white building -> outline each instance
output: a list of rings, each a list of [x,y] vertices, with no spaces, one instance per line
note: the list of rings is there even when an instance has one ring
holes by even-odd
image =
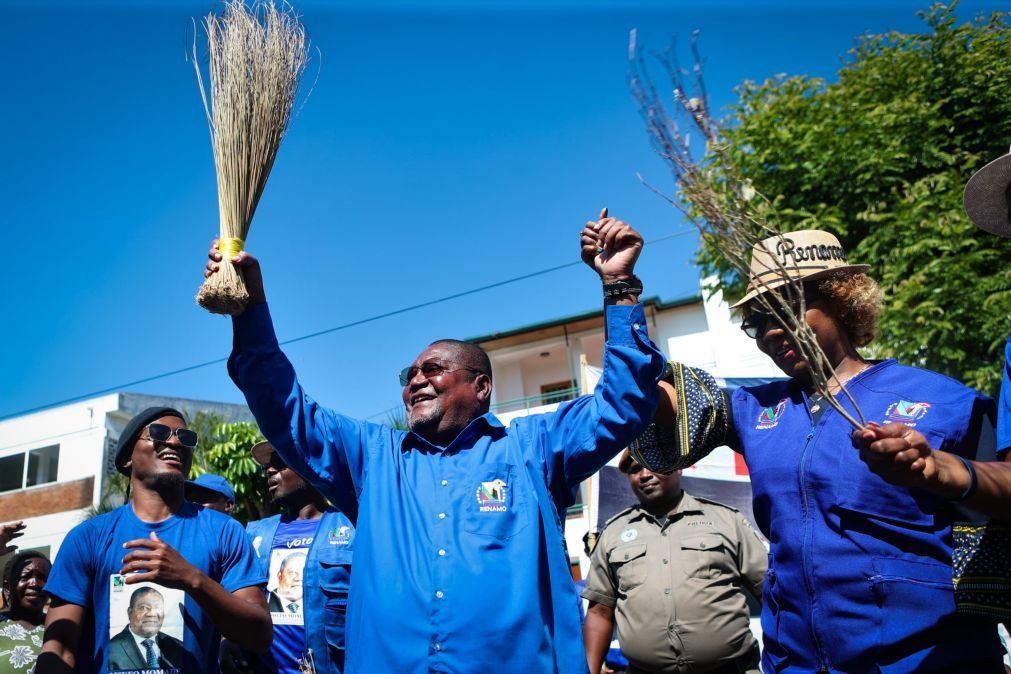
[[[492,362],[494,381],[492,411],[505,423],[518,416],[549,411],[580,394],[585,364],[590,372],[601,367],[604,341],[603,311],[594,311],[469,339],[487,350]],[[740,329],[740,317],[734,316],[719,292],[707,297],[695,296],[669,302],[650,297],[643,300],[650,336],[670,360],[705,369],[727,388],[759,383],[782,377],[782,373]],[[701,495],[711,495],[708,487],[721,486],[720,496],[727,494],[727,483],[740,483],[734,505],[750,512],[750,485],[746,467],[740,457],[724,446],[684,473],[687,489]],[[599,524],[596,509],[599,500],[598,486],[588,480],[581,491],[580,502],[569,510],[566,525],[566,538],[575,578],[585,577],[590,562],[583,552],[583,536],[589,531],[597,531]]]
[[[88,509],[100,503],[107,477],[115,473],[114,456],[119,434],[135,414],[150,406],[168,406],[177,409],[190,418],[201,411],[213,413],[228,421],[253,421],[247,408],[239,405],[128,393],[114,393],[28,414],[0,420],[0,519],[4,522],[23,520],[26,525],[24,536],[15,542],[21,549],[39,549],[54,558],[67,532],[81,521]]]

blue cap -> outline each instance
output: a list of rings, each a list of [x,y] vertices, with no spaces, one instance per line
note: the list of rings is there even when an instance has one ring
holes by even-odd
[[[194,480],[189,481],[185,484],[196,486],[213,491],[222,495],[228,500],[235,502],[235,493],[232,487],[227,480],[219,475],[206,473],[199,476]]]

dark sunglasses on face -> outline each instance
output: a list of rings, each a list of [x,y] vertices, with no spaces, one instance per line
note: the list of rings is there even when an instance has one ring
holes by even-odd
[[[400,371],[399,376],[400,386],[407,386],[412,379],[420,372],[427,379],[431,379],[446,373],[461,370],[465,370],[479,374],[483,374],[482,371],[463,366],[453,367],[452,368],[434,361],[424,362],[421,366],[410,366],[405,368]]]
[[[158,423],[151,423],[146,427],[150,439],[158,442],[167,443],[174,434],[181,445],[190,448],[195,448],[198,443],[198,434],[194,431],[184,428],[178,428],[174,429],[170,426]]]
[[[288,466],[275,452],[270,455],[270,458],[267,463],[261,465],[262,470],[265,472],[270,468],[280,471],[286,469]]]
[[[782,325],[782,320],[775,315],[767,312],[753,311],[742,321],[740,328],[749,338],[757,339],[767,331],[772,324],[778,325]],[[814,295],[805,295],[804,302],[805,308],[809,308],[820,299]],[[800,302],[796,300],[786,302],[790,309],[796,316],[800,309]]]

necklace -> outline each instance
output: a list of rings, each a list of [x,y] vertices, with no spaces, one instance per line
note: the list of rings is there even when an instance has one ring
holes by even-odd
[[[824,401],[824,394],[816,393],[808,397],[811,414],[819,412]],[[864,362],[861,368],[839,383],[839,387],[841,388],[852,379],[872,366],[872,363],[868,362]]]

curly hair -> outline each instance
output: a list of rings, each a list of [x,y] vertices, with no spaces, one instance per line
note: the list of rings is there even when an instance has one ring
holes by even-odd
[[[881,314],[882,295],[878,284],[864,272],[853,274],[839,274],[813,283],[818,292],[829,305],[854,346],[861,347],[870,343],[874,338],[877,324]]]

